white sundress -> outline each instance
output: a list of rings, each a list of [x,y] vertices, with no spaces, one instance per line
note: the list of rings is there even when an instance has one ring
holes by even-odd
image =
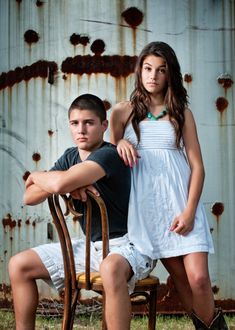
[[[125,131],[124,138],[130,141],[136,148],[141,157],[131,171],[132,175],[131,192],[130,196],[128,220],[128,233],[130,239],[141,253],[146,255],[154,259],[165,258],[183,255],[194,252],[206,252],[213,253],[214,251],[212,239],[203,205],[199,202],[196,213],[193,230],[185,236],[170,231],[169,229],[175,217],[181,213],[185,207],[187,201],[188,191],[188,185],[191,171],[184,153],[182,149],[177,149],[175,145],[175,132],[173,127],[169,120],[151,121],[146,120],[139,123],[141,137],[141,141],[138,145],[136,135],[131,124],[128,125]]]

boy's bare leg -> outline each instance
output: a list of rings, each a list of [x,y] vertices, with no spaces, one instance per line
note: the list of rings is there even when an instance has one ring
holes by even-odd
[[[15,315],[16,325],[16,330],[31,330],[35,329],[35,321],[36,311],[38,303],[38,291],[36,283],[36,279],[49,279],[50,277],[45,267],[40,258],[35,251],[31,250],[26,250],[12,257],[9,262],[9,274],[11,283]]]
[[[132,275],[132,270],[127,260],[123,257],[117,254],[112,254],[105,258],[102,263],[100,269],[101,275],[103,282],[105,293],[106,300],[105,305],[105,311],[106,321],[108,329],[117,330],[130,330],[131,312],[131,305],[130,298],[128,290],[127,283],[129,279]]]

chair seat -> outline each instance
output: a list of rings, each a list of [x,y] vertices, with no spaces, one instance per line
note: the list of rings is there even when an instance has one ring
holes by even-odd
[[[146,278],[138,281],[137,281],[135,285],[135,290],[133,291],[144,291],[155,290],[156,286],[159,285],[159,279],[156,277],[151,275]],[[97,290],[102,291],[103,289],[102,284],[102,280],[100,275],[99,272],[91,272],[90,275],[90,283],[94,290]],[[83,288],[85,287],[85,273],[77,273],[76,276],[78,287]]]
[[[90,281],[93,285],[93,283],[99,284],[102,284],[102,280],[100,275],[99,272],[91,272],[90,275]],[[76,276],[77,282],[81,283],[85,283],[85,275],[86,277],[85,273],[80,273],[76,274]]]
[[[159,285],[159,279],[156,277],[152,275],[149,275],[147,278],[137,281],[135,285],[135,290],[133,291],[144,290],[148,291],[152,289],[155,290],[157,285]]]

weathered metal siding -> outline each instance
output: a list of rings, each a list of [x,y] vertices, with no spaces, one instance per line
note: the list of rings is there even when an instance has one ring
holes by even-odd
[[[147,42],[161,40],[170,44],[175,50],[180,61],[186,87],[190,97],[191,107],[196,119],[206,170],[206,180],[202,198],[205,205],[215,245],[215,255],[209,257],[212,282],[219,299],[235,299],[234,196],[234,174],[235,166],[234,145],[235,141],[234,130],[235,119],[234,112],[234,68],[235,50],[234,1],[206,0],[163,0],[118,0],[78,0],[39,1],[33,0],[0,0],[0,128],[0,172],[1,200],[0,261],[0,283],[9,285],[7,264],[11,255],[30,246],[52,241],[48,225],[50,218],[47,203],[34,207],[27,207],[22,204],[24,184],[28,171],[48,169],[62,152],[66,148],[71,145],[67,122],[67,109],[73,99],[80,93],[89,92],[99,95],[106,103],[108,108],[117,102],[128,98],[133,86],[133,68],[137,55]],[[166,272],[158,265],[157,273],[163,282],[166,278]],[[78,226],[71,219],[71,226],[76,235],[80,233]],[[230,76],[219,77],[227,72]],[[50,293],[41,289],[45,296]]]

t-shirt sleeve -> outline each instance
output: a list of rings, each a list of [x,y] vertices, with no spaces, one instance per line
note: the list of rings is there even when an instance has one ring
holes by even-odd
[[[69,149],[65,150],[64,154],[55,162],[54,166],[51,167],[50,171],[64,171],[68,169],[69,168],[68,163],[68,157],[70,153],[71,149],[70,147]]]
[[[122,165],[122,161],[119,156],[114,146],[112,147],[107,146],[99,149],[93,152],[88,156],[87,160],[93,161],[100,165],[104,170],[108,179],[110,177],[112,176],[117,172],[118,168],[118,167]]]

